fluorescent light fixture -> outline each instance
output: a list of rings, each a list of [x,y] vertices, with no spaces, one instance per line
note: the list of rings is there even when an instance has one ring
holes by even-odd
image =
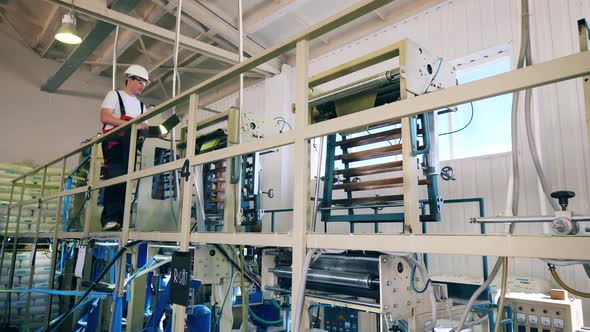
[[[79,36],[78,32],[76,28],[76,20],[74,15],[70,11],[62,16],[62,24],[55,35],[55,39],[61,42],[68,44],[80,44],[82,40]]]

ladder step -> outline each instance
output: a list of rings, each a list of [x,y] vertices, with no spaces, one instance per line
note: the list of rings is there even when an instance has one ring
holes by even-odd
[[[378,158],[391,156],[398,155],[402,153],[402,144],[397,144],[395,145],[387,146],[358,152],[342,154],[337,156],[335,156],[335,160],[341,160],[347,162],[351,162],[367,160]]]
[[[399,177],[397,178],[392,178],[376,180],[369,181],[353,182],[334,185],[333,190],[343,189],[347,191],[353,191],[370,190],[403,187],[403,177]],[[425,185],[431,183],[431,179],[422,179],[418,181],[418,185]]]
[[[349,199],[340,199],[332,200],[332,204],[337,205],[347,204],[345,205],[353,204],[357,204],[384,203],[398,201],[403,201],[404,196],[400,194],[400,195],[377,196],[371,197],[361,197]]]
[[[360,176],[377,174],[403,170],[403,161],[393,161],[395,162],[390,162],[379,164],[360,167],[344,169],[334,171],[334,175],[344,175],[345,177]]]
[[[401,128],[396,128],[391,130],[381,132],[362,136],[344,140],[338,141],[335,145],[343,148],[347,148],[357,146],[374,143],[381,142],[388,140],[397,139],[401,137]]]

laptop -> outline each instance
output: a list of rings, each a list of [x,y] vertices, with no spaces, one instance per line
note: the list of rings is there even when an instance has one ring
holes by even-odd
[[[161,124],[157,126],[149,126],[145,133],[144,133],[146,137],[158,137],[163,134],[166,134],[179,123],[180,123],[180,120],[176,114],[173,114]]]

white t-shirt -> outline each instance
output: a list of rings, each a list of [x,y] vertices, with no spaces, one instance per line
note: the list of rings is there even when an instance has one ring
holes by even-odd
[[[125,112],[127,116],[134,118],[142,114],[141,105],[139,99],[135,96],[131,96],[119,89],[119,93],[125,107]],[[112,114],[115,118],[120,118],[121,114],[118,97],[116,91],[109,91],[105,97],[102,103],[101,108],[113,109]],[[112,129],[114,126],[107,124],[104,129],[107,130]],[[143,112],[145,112],[145,106],[144,104]]]

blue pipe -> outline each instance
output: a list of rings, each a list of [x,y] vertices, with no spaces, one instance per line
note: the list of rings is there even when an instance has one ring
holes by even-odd
[[[444,203],[451,203],[449,204],[458,203],[468,203],[473,202],[478,203],[479,209],[479,216],[484,218],[485,214],[485,209],[484,200],[482,197],[475,198],[452,199],[444,200]],[[482,268],[483,280],[487,280],[489,276],[488,263],[488,256],[482,256]],[[488,314],[489,323],[490,331],[491,332],[494,325],[494,317],[493,311]],[[491,289],[489,287],[486,291],[489,302],[493,304],[493,301],[491,293]],[[480,234],[485,235],[486,233],[486,228],[483,222],[480,226]]]
[[[417,133],[416,124],[417,116],[409,116],[410,124],[410,134],[412,155],[416,156],[420,154],[428,154],[430,147],[430,126],[429,113],[421,113],[422,119],[422,123],[424,131],[423,138],[423,148],[418,150],[417,143]]]

